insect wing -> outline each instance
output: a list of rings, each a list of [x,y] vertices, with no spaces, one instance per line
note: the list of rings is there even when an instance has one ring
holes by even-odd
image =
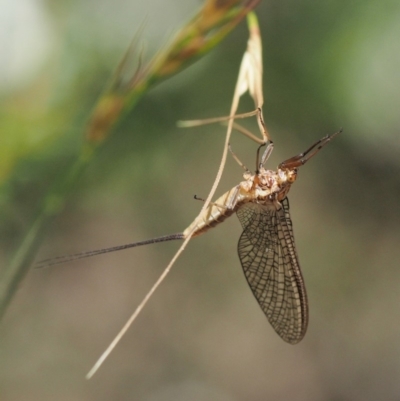
[[[238,209],[237,214],[243,228],[243,232],[238,243],[238,253],[244,273],[254,295],[273,328],[282,339],[288,343],[295,344],[303,338],[307,328],[308,320],[308,306],[306,292],[295,247],[292,225],[289,212],[289,205],[287,197],[281,202],[282,206],[278,211],[273,203],[266,205],[249,202]]]

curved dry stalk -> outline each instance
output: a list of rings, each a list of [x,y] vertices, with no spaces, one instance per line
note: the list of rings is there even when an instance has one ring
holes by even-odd
[[[214,182],[203,206],[202,211],[208,206],[215,193],[221,179],[226,162],[228,151],[235,115],[238,108],[240,97],[248,91],[250,95],[253,99],[257,109],[256,112],[259,111],[259,119],[257,119],[263,137],[264,145],[271,139],[265,127],[262,116],[263,95],[262,86],[262,51],[261,38],[256,15],[251,11],[247,17],[250,35],[247,45],[247,48],[242,60],[231,106],[223,151],[219,168],[215,178]]]
[[[198,59],[204,56],[225,38],[252,9],[258,4],[260,0],[204,0],[202,8],[198,12],[188,23],[181,28],[173,41],[162,49],[148,65],[142,66],[141,62],[142,56],[137,41],[133,43],[133,48],[128,51],[129,57],[135,56],[135,49],[138,49],[138,65],[130,77],[123,78],[123,71],[126,64],[126,59],[122,61],[106,90],[99,98],[86,127],[82,129],[83,137],[81,150],[56,180],[53,186],[43,197],[37,207],[37,215],[32,218],[32,222],[23,235],[16,251],[9,264],[0,273],[0,319],[5,312],[20,283],[28,273],[36,253],[45,235],[46,229],[49,224],[62,210],[75,185],[99,149],[110,136],[114,128],[123,118],[134,107],[153,85],[178,73]]]
[[[238,78],[235,88],[230,113],[223,151],[219,168],[213,184],[200,212],[192,224],[193,228],[187,235],[183,243],[162,273],[122,328],[91,369],[85,378],[90,379],[95,374],[110,354],[139,315],[153,294],[169,273],[175,262],[181,254],[190,240],[195,230],[195,225],[200,219],[204,212],[209,206],[221,179],[226,162],[231,134],[235,117],[235,113],[238,107],[240,98],[247,90],[253,98],[258,110],[245,114],[248,116],[259,115],[258,121],[263,138],[263,144],[268,143],[269,137],[262,119],[262,113],[261,108],[263,100],[262,93],[262,88],[261,41],[255,14],[249,13],[248,22],[250,33],[247,49],[242,60]]]
[[[173,266],[175,262],[183,251],[190,240],[192,236],[191,232],[184,241],[167,266],[154,284],[132,314],[120,331],[99,358],[87,374],[85,379],[90,379],[94,375],[104,362],[122,338],[133,323],[159,286],[164,280],[170,271]]]

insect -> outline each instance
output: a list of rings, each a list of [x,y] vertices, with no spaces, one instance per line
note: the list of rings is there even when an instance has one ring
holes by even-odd
[[[302,166],[339,133],[328,135],[316,142],[304,152],[279,164],[277,170],[267,170],[264,166],[274,147],[262,116],[263,95],[262,88],[262,54],[261,37],[255,15],[249,15],[249,38],[246,50],[242,59],[234,92],[229,116],[181,122],[180,127],[190,127],[217,122],[228,122],[224,146],[220,166],[213,185],[200,213],[194,221],[182,232],[133,243],[46,260],[39,263],[38,267],[43,267],[96,255],[154,243],[176,240],[184,240],[170,262],[122,328],[87,374],[86,379],[92,377],[115,347],[139,314],[154,292],[165,278],[191,238],[200,235],[220,223],[236,212],[243,229],[238,245],[238,254],[245,276],[256,299],[273,328],[284,341],[293,344],[298,343],[305,335],[308,323],[308,300],[295,245],[287,195],[297,176],[298,168]],[[260,145],[257,152],[255,173],[251,173],[240,161],[230,148],[229,141],[233,127]],[[209,202],[216,190],[225,165],[228,149],[236,161],[245,169],[244,180],[213,202]],[[236,119],[256,116],[262,139],[254,135],[249,131],[234,122]],[[256,110],[247,113],[236,114],[240,99],[247,91],[255,103]],[[260,159],[260,151],[265,145],[266,148]]]
[[[244,180],[221,196],[214,202],[209,204],[195,221],[182,232],[128,244],[45,260],[39,263],[38,267],[48,266],[106,253],[154,243],[176,240],[184,240],[190,236],[194,237],[202,234],[236,212],[243,229],[238,244],[238,254],[247,281],[259,305],[277,334],[285,341],[291,344],[296,344],[305,336],[308,323],[308,304],[306,291],[296,250],[287,194],[297,177],[298,169],[314,156],[322,148],[341,131],[326,136],[316,142],[304,152],[280,163],[277,170],[266,170],[264,165],[274,147],[270,142],[259,162],[260,146],[257,151],[256,171],[253,175],[237,158],[231,150],[232,155],[245,170]]]

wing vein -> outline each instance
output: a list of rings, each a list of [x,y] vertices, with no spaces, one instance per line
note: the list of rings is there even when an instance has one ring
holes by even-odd
[[[277,209],[274,203],[268,201],[263,204],[250,202],[245,204],[238,209],[237,214],[243,228],[243,232],[238,242],[238,253],[245,276],[256,299],[274,329],[281,338],[290,343],[294,344],[300,341],[306,332],[308,320],[308,306],[306,292],[295,247],[292,225],[290,218],[288,201],[284,198],[281,209]]]

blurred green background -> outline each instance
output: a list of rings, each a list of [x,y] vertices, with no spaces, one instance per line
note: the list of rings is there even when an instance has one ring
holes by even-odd
[[[235,249],[241,229],[236,216],[192,242],[128,334],[93,379],[85,382],[84,376],[170,260],[179,244],[172,242],[101,256],[54,268],[32,271],[22,284],[0,327],[0,400],[216,400],[397,400],[400,393],[400,269],[399,155],[400,99],[400,2],[392,0],[336,1],[263,1],[257,9],[263,39],[265,119],[276,146],[267,166],[271,167],[304,150],[317,139],[342,127],[345,131],[303,168],[289,195],[297,245],[310,301],[310,326],[304,341],[295,346],[286,345],[273,331],[252,296],[244,278]],[[0,92],[1,266],[6,264],[31,222],[41,199],[78,152],[84,125],[95,102],[141,23],[146,20],[143,36],[147,56],[159,50],[199,7],[200,1],[166,0],[93,0],[77,1],[1,0],[0,5]],[[211,55],[150,91],[117,129],[80,180],[63,213],[52,224],[37,259],[111,246],[184,230],[203,206],[192,195],[206,196],[213,181],[222,149],[224,129],[215,125],[186,130],[176,128],[176,120],[228,115],[240,61],[247,42],[247,26],[243,23]],[[235,134],[231,142],[234,150],[247,166],[254,167],[256,144]],[[218,194],[226,191],[242,179],[242,170],[230,158]],[[241,111],[252,110],[251,100],[243,102]],[[256,131],[254,120],[246,125]]]

